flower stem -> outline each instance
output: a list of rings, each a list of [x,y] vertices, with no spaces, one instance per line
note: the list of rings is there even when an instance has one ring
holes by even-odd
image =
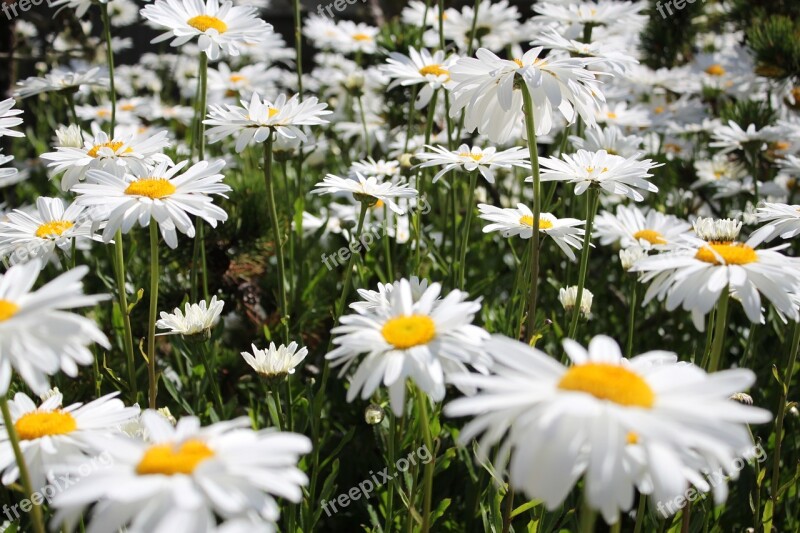
[[[417,208],[414,214],[415,238],[415,273],[420,274],[422,241],[421,236],[422,230],[421,213],[422,209]],[[435,90],[428,105],[428,110],[425,134],[425,146],[430,145],[432,134],[434,120],[439,91]],[[418,198],[420,202],[425,198],[424,186],[424,170],[420,170],[417,174],[417,180],[416,185],[418,192]]]
[[[728,311],[727,313],[730,294],[730,289],[726,286],[721,293],[717,305],[716,316],[714,330],[714,335],[709,363],[707,370],[709,372],[716,372],[719,367],[726,334]]]
[[[273,133],[271,132],[264,144],[264,174],[267,196],[268,209],[272,228],[274,245],[276,250],[278,267],[279,285],[279,299],[281,318],[284,334],[284,340],[288,345],[289,339],[289,314],[286,290],[285,268],[283,244],[275,200],[274,184],[272,168],[273,156]]]
[[[109,74],[109,83],[111,106],[111,114],[109,130],[109,136],[112,140],[115,134],[116,118],[116,95],[114,75],[114,59],[112,46],[111,27],[108,11],[108,4],[102,1],[100,5],[106,43],[108,68]]]
[[[581,506],[579,518],[580,522],[579,529],[580,533],[593,533],[595,529],[595,525],[597,514],[593,509],[591,509],[586,499],[586,495],[584,495],[584,499]]]
[[[589,251],[591,247],[591,241],[594,218],[599,205],[599,199],[600,191],[595,187],[590,187],[588,191],[587,211],[587,215],[583,247],[581,257],[578,286],[568,338],[575,339],[579,317],[581,313],[581,305],[585,284],[588,266]]]
[[[205,369],[206,375],[210,381],[213,394],[217,404],[218,413],[220,417],[224,417],[224,402],[223,402],[217,379],[217,374],[212,362],[214,357],[209,357],[207,341],[199,342],[199,350],[202,363]]]
[[[192,267],[190,275],[190,290],[192,303],[197,301],[198,286],[197,282],[199,266],[204,298],[209,300],[208,278],[207,274],[204,231],[204,221],[200,218],[196,219],[196,235],[193,248]],[[199,105],[196,111],[196,142],[198,153],[198,161],[205,159],[205,126],[204,122],[207,106],[207,86],[208,56],[201,51],[199,61],[198,84],[197,94],[199,101]]]
[[[158,249],[159,235],[158,224],[154,218],[150,222],[150,252],[151,256],[150,269],[151,280],[150,285],[150,300],[148,330],[148,345],[147,349],[148,359],[149,403],[149,409],[156,409],[157,403],[157,387],[156,364],[155,339],[155,328],[157,316],[158,302],[159,276],[159,256]]]
[[[461,253],[459,265],[460,272],[459,277],[459,288],[463,291],[465,284],[466,258],[469,244],[469,235],[472,217],[474,209],[474,199],[477,180],[477,170],[470,173],[468,201],[462,235]]]
[[[428,533],[430,530],[430,516],[432,500],[433,477],[435,466],[434,448],[428,409],[428,399],[425,393],[417,388],[416,393],[416,398],[420,416],[420,428],[422,432],[423,441],[431,456],[431,460],[425,465],[424,476],[422,526],[421,533]]]
[[[647,498],[645,494],[640,493],[638,506],[636,514],[636,520],[633,533],[641,533],[642,528],[644,523],[644,517],[646,512]]]
[[[303,83],[302,40],[302,29],[301,6],[300,0],[294,0],[293,4],[294,10],[294,31],[296,54],[296,66],[298,82],[298,98],[301,103],[303,100]]]
[[[344,282],[341,295],[335,310],[336,315],[335,320],[337,326],[342,315],[347,298],[349,295],[353,268],[357,254],[351,254],[346,268]],[[361,202],[361,208],[359,215],[357,226],[354,238],[356,240],[360,239],[367,211],[369,207],[366,202]]]
[[[526,333],[526,337],[528,341],[535,335],[535,329],[539,276],[539,265],[541,198],[541,185],[537,143],[535,130],[534,107],[530,91],[525,81],[521,79],[520,85],[523,98],[527,139],[532,168],[533,186],[533,209],[532,236],[530,240],[531,272],[531,280],[528,301],[528,315]]]
[[[116,282],[118,289],[118,300],[123,323],[124,339],[124,348],[128,373],[128,378],[131,395],[130,399],[132,404],[138,402],[138,390],[136,380],[136,374],[134,354],[133,339],[127,296],[123,237],[120,229],[115,233],[115,240],[114,244],[115,252],[115,257],[114,266]]]
[[[44,533],[46,532],[41,504],[36,504],[33,495],[34,493],[29,470],[20,446],[19,439],[16,429],[11,416],[7,398],[5,395],[0,396],[0,407],[8,436],[19,471],[19,475],[26,494],[29,498],[32,505],[31,513],[32,517],[33,529],[36,533]]]
[[[628,328],[628,332],[626,348],[626,355],[628,358],[632,357],[633,347],[633,341],[636,319],[635,319],[637,303],[637,294],[638,282],[636,277],[632,277],[631,280],[630,310]]]
[[[357,100],[363,133],[367,158],[371,155],[372,151],[371,146],[369,132],[366,119],[365,109],[363,103],[363,98],[360,94],[357,96]]]

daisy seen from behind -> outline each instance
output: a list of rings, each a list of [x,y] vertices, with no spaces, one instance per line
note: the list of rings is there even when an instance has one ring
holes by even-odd
[[[375,176],[367,178],[356,172],[354,178],[343,178],[330,174],[325,177],[322,182],[317,183],[312,193],[317,194],[333,194],[350,193],[357,201],[371,205],[375,205],[380,201],[385,203],[391,210],[401,215],[406,211],[400,207],[397,202],[402,198],[416,198],[418,194],[417,190],[412,188],[407,184],[394,184],[389,181],[381,181]]]
[[[295,373],[296,367],[305,359],[308,354],[308,350],[305,346],[298,350],[298,346],[296,342],[292,342],[287,346],[283,345],[277,346],[271,341],[269,347],[263,350],[257,348],[255,344],[251,345],[252,352],[240,352],[246,363],[261,376],[268,379],[282,378]]]

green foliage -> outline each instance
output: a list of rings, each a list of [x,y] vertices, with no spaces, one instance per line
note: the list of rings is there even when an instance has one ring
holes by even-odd
[[[748,43],[754,54],[756,61],[756,72],[760,75],[775,79],[800,78],[800,19],[783,16],[771,16],[765,20],[758,22],[747,31]]]
[[[703,10],[703,2],[686,3],[682,9],[676,9],[671,3],[657,0],[651,0],[649,9],[645,12],[650,20],[641,35],[641,52],[644,59],[643,63],[654,69],[674,67],[687,61],[692,56],[692,46],[698,30],[696,25],[692,24],[692,20],[701,15]]]

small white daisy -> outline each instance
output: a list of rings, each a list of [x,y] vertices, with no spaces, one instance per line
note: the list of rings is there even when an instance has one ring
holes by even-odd
[[[20,109],[13,109],[16,102],[13,98],[9,98],[0,102],[0,139],[4,136],[19,137],[25,137],[24,133],[11,129],[23,123],[23,119],[18,116],[24,112]]]
[[[453,170],[459,170],[463,172],[471,172],[478,171],[490,183],[494,183],[494,169],[511,169],[515,167],[531,169],[527,150],[520,147],[514,147],[500,152],[494,147],[483,148],[476,146],[471,147],[463,143],[457,150],[451,151],[442,146],[425,146],[432,152],[418,152],[415,157],[425,162],[418,166],[422,168],[435,167],[443,167],[433,178],[434,183],[447,173]]]
[[[264,350],[258,349],[255,344],[251,344],[252,352],[240,352],[243,358],[260,376],[267,378],[281,378],[295,373],[295,368],[308,356],[308,351],[306,347],[298,349],[297,343],[293,342],[287,346],[281,345],[277,347],[272,341],[268,348]]]
[[[765,202],[757,208],[757,218],[760,223],[767,223],[766,227],[770,228],[769,233],[765,240],[771,240],[778,236],[782,239],[791,239],[800,234],[800,206]]]
[[[595,221],[595,229],[593,235],[599,238],[602,245],[606,246],[617,243],[623,248],[635,247],[652,248],[662,248],[671,244],[683,242],[683,238],[692,229],[690,224],[672,215],[668,215],[647,207],[641,209],[635,205],[618,205],[615,214],[605,211],[599,213]]]
[[[357,173],[354,179],[344,178],[329,174],[321,182],[317,183],[312,193],[317,194],[329,194],[350,193],[358,201],[366,201],[373,205],[380,201],[385,203],[391,210],[398,214],[404,214],[405,210],[398,205],[397,200],[404,198],[416,198],[418,194],[417,190],[412,188],[407,184],[401,184],[397,185],[390,182],[380,182],[375,176],[367,178]]]
[[[171,314],[164,312],[160,314],[161,319],[156,324],[157,328],[170,331],[159,335],[173,335],[192,336],[209,332],[218,322],[224,306],[224,301],[219,300],[214,295],[208,303],[204,300],[197,304],[185,303],[185,312],[176,307]]]
[[[426,49],[417,49],[410,47],[408,56],[395,52],[390,53],[386,64],[380,68],[386,75],[393,79],[387,90],[400,86],[406,87],[417,85],[422,85],[415,103],[416,109],[421,109],[427,106],[436,90],[451,85],[450,68],[459,59],[454,54],[446,58],[444,51],[438,50],[432,54]]]
[[[571,286],[559,289],[559,293],[558,300],[562,305],[567,314],[571,314],[573,312],[577,300],[578,286]],[[580,309],[582,315],[586,318],[590,317],[593,299],[593,293],[584,287],[582,294]]]
[[[18,169],[12,166],[5,168],[0,168],[0,188],[13,185],[25,179],[24,174],[19,173]],[[0,149],[0,166],[10,162],[14,159],[14,156],[7,156],[3,155]]]
[[[66,68],[56,67],[50,71],[43,77],[31,77],[18,82],[14,97],[25,98],[47,92],[54,92],[79,90],[84,87],[97,87],[104,88],[108,86],[109,81],[100,67],[93,67],[85,71],[75,71]]]

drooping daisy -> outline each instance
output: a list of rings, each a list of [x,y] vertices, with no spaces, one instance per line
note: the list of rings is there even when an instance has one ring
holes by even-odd
[[[482,343],[488,336],[485,330],[471,324],[480,307],[478,302],[466,300],[467,293],[455,290],[440,300],[441,284],[431,284],[419,298],[414,299],[409,281],[403,279],[386,295],[389,305],[360,310],[355,314],[343,316],[338,326],[332,330],[332,335],[338,335],[332,342],[338,347],[325,356],[333,366],[342,366],[340,377],[365,354],[351,380],[346,400],[352,401],[360,394],[362,399],[368,399],[382,383],[388,387],[392,410],[400,417],[404,411],[406,380],[410,379],[434,401],[441,401],[445,394],[445,381],[454,375],[467,372],[467,364],[484,371],[489,361],[483,354]]]
[[[533,234],[533,212],[524,204],[519,203],[517,208],[501,208],[485,204],[479,204],[480,218],[492,222],[483,228],[484,233],[498,231],[506,238],[519,235],[522,239],[530,239]],[[552,237],[557,246],[572,260],[576,259],[575,255],[571,248],[581,249],[583,242],[584,229],[578,226],[584,226],[584,221],[571,218],[559,219],[549,213],[540,213],[539,231],[548,236]]]
[[[233,6],[232,2],[225,0],[222,4],[217,0],[185,0],[157,0],[152,4],[146,5],[140,12],[143,17],[156,25],[170,30],[150,42],[157,43],[172,39],[170,45],[176,47],[181,46],[197,37],[199,48],[213,60],[218,59],[221,51],[231,56],[238,56],[242,45],[246,43],[252,44],[261,42],[272,30],[272,26],[259,18],[257,10],[251,6]]]
[[[595,235],[600,238],[600,243],[605,246],[617,243],[623,248],[635,247],[652,248],[662,248],[671,244],[683,242],[683,238],[691,230],[691,226],[688,222],[681,220],[674,216],[662,213],[654,209],[647,208],[641,209],[635,205],[617,205],[616,214],[606,211],[599,213],[595,221]]]
[[[539,161],[543,168],[541,181],[563,181],[575,184],[575,194],[580,195],[591,186],[599,187],[608,193],[624,195],[636,201],[642,201],[644,198],[639,190],[657,192],[658,188],[646,179],[653,176],[649,171],[661,165],[650,160],[639,160],[608,154],[604,149],[594,153],[579,149],[575,154],[562,154],[563,160],[556,157],[550,157]],[[525,181],[531,181],[530,177]]]
[[[765,202],[757,208],[757,213],[758,221],[762,223],[767,223],[768,230],[759,230],[769,232],[765,239],[768,241],[780,236],[781,239],[791,239],[800,234],[800,206]]]
[[[89,239],[96,239],[92,220],[84,211],[84,207],[72,203],[67,208],[62,200],[58,198],[38,197],[36,204],[36,211],[15,210],[7,215],[5,219],[0,220],[0,258],[11,256],[12,263],[40,258],[43,266],[54,256],[56,247],[69,256],[74,242],[77,249],[85,249]],[[21,249],[25,254],[18,253]]]
[[[558,299],[561,304],[568,315],[572,314],[577,300],[578,286],[570,286],[565,288],[563,287],[559,289],[559,294]],[[584,287],[582,294],[580,306],[580,313],[586,318],[590,317],[593,300],[593,293]]]
[[[442,146],[425,146],[433,152],[420,152],[415,155],[416,158],[425,161],[418,167],[423,168],[438,166],[444,167],[432,178],[434,183],[447,173],[453,170],[459,170],[463,172],[471,172],[478,171],[490,183],[494,183],[494,169],[511,169],[515,167],[530,169],[530,165],[528,157],[528,152],[520,147],[514,147],[500,152],[494,147],[483,148],[476,146],[471,147],[463,143],[456,151],[451,151]]]
[[[39,156],[49,162],[48,168],[52,169],[53,176],[64,173],[61,179],[61,189],[67,191],[84,178],[89,170],[99,170],[120,175],[125,172],[144,173],[149,166],[170,159],[161,152],[170,144],[165,130],[152,136],[138,136],[126,135],[110,139],[106,133],[98,130],[92,139],[84,142],[83,147],[65,146],[57,146],[55,152],[49,152]]]
[[[261,376],[270,379],[277,378],[281,378],[295,373],[296,367],[308,356],[308,351],[306,347],[298,349],[297,343],[293,342],[287,346],[281,345],[277,347],[271,342],[268,348],[263,350],[258,349],[254,343],[252,346],[252,353],[248,352],[241,352],[242,358]]]
[[[591,126],[595,124],[594,112],[598,102],[604,100],[594,74],[585,69],[586,61],[579,58],[540,58],[542,47],[530,49],[520,58],[512,60],[503,59],[486,49],[479,49],[476,53],[476,58],[461,58],[451,69],[451,77],[455,83],[453,89],[454,99],[450,114],[455,117],[464,109],[467,132],[477,130],[494,142],[502,143],[507,141],[523,116],[523,97],[520,89],[514,86],[520,79],[527,85],[534,105],[534,119],[537,135],[546,135],[554,127],[556,109],[569,122],[575,121],[580,114],[586,124]]]
[[[373,176],[367,178],[357,173],[354,179],[344,178],[329,174],[321,182],[317,183],[312,193],[317,194],[331,194],[350,193],[358,201],[365,201],[373,206],[379,201],[384,202],[393,212],[403,215],[406,211],[398,205],[397,200],[403,198],[416,198],[418,194],[417,190],[412,188],[407,184],[394,184],[388,181],[384,182]]]
[[[410,46],[408,56],[396,52],[390,53],[387,64],[382,66],[381,70],[393,80],[388,89],[400,86],[406,87],[416,85],[421,85],[415,105],[416,109],[421,109],[428,105],[435,91],[452,83],[449,70],[458,59],[454,54],[446,58],[444,51],[438,50],[432,54],[426,48],[418,51]]]
[[[161,319],[156,324],[157,328],[170,331],[159,335],[175,335],[190,336],[206,334],[219,322],[219,318],[224,306],[224,301],[219,300],[214,295],[208,303],[204,300],[197,304],[185,303],[185,312],[176,307],[171,314],[164,312],[160,314]]]
[[[263,143],[273,131],[281,136],[293,139],[300,138],[305,142],[307,137],[300,126],[325,125],[328,120],[320,118],[333,112],[326,110],[327,104],[319,102],[316,97],[310,97],[300,101],[296,94],[289,99],[282,93],[274,103],[262,99],[254,92],[249,102],[241,100],[242,107],[227,105],[213,105],[209,107],[209,114],[204,124],[211,126],[206,133],[211,144],[229,136],[236,136],[236,152],[242,152],[250,142]]]
[[[76,71],[61,67],[57,67],[48,72],[44,77],[31,77],[18,82],[14,97],[25,98],[47,92],[71,91],[79,90],[83,87],[106,87],[109,81],[100,67],[93,67],[85,71]]]
[[[23,119],[17,115],[20,115],[24,112],[20,109],[13,109],[16,102],[13,98],[9,98],[0,102],[0,139],[4,136],[19,137],[25,137],[24,133],[10,129],[22,124]]]
[[[634,502],[635,488],[665,503],[683,495],[689,485],[684,468],[691,465],[699,479],[703,472],[722,471],[735,477],[734,460],[753,446],[746,424],[770,422],[770,413],[758,408],[740,405],[728,397],[753,385],[756,376],[750,370],[738,369],[709,374],[691,364],[678,362],[675,353],[651,351],[628,360],[623,358],[616,342],[606,336],[593,337],[587,350],[572,340],[564,340],[564,349],[574,365],[567,368],[541,351],[506,337],[493,336],[486,347],[495,359],[492,375],[461,374],[453,377],[453,383],[480,388],[479,394],[453,401],[444,408],[448,416],[474,416],[459,434],[463,444],[482,434],[479,449],[484,457],[493,445],[501,443],[494,467],[499,473],[508,470],[511,485],[523,490],[529,499],[542,499],[550,510],[561,504],[581,477],[585,480],[584,493],[590,507],[599,510],[607,522],[616,523],[620,512],[629,510]],[[634,471],[626,460],[627,447],[633,443],[642,446],[644,462]]]
[[[103,295],[84,295],[81,279],[90,271],[88,267],[80,266],[57,277],[37,290],[31,291],[41,270],[38,259],[24,264],[13,266],[4,274],[0,274],[0,395],[7,392],[13,368],[36,394],[44,394],[49,388],[47,376],[61,371],[74,378],[78,372],[78,365],[92,364],[94,356],[87,346],[96,343],[109,349],[109,342],[93,320],[66,311],[73,308],[91,306],[107,298]]]
[[[137,418],[140,413],[139,407],[127,407],[117,398],[118,392],[112,393],[85,404],[76,403],[63,408],[63,395],[56,390],[37,407],[30,397],[21,392],[16,393],[13,400],[8,402],[12,421],[29,471],[34,490],[42,489],[54,466],[61,465],[66,460],[87,460],[98,452],[100,443],[109,435],[120,433],[121,426]],[[8,485],[19,478],[19,470],[15,461],[7,430],[4,425],[0,425],[0,468],[3,484]]]
[[[227,220],[227,213],[213,203],[213,195],[224,196],[231,188],[223,183],[224,176],[220,172],[225,165],[224,159],[211,162],[201,161],[191,166],[184,173],[178,174],[187,165],[188,161],[175,164],[161,163],[142,172],[127,173],[119,177],[101,170],[92,170],[87,173],[87,182],[74,187],[73,191],[79,195],[76,204],[94,208],[100,212],[107,213],[107,223],[103,233],[103,241],[110,242],[117,230],[127,233],[137,224],[146,228],[152,220],[158,223],[161,234],[167,244],[174,249],[178,245],[177,230],[194,239],[195,226],[189,215],[200,217],[213,227]]]
[[[311,441],[302,435],[271,430],[253,431],[247,418],[224,421],[203,428],[196,417],[183,417],[174,428],[163,416],[153,411],[146,411],[141,418],[146,440],[115,438],[103,442],[103,451],[111,456],[108,467],[96,470],[56,496],[51,504],[58,510],[52,522],[72,528],[87,508],[95,504],[89,516],[91,530],[97,533],[113,533],[123,528],[132,533],[169,530],[175,533],[211,533],[217,531],[217,516],[224,521],[242,519],[251,514],[273,527],[281,514],[275,496],[294,502],[302,500],[302,488],[308,478],[296,467],[300,456],[311,451]]]

